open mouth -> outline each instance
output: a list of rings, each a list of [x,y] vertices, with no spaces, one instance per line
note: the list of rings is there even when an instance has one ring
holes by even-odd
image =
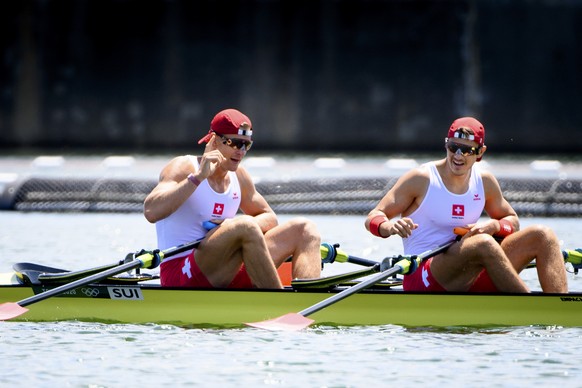
[[[465,163],[464,159],[459,160],[454,158],[453,157],[451,161],[453,165],[461,167],[465,165]]]

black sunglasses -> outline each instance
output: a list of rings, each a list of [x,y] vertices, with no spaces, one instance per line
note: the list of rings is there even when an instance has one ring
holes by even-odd
[[[476,155],[479,151],[479,147],[475,147],[467,145],[457,143],[449,141],[447,141],[446,144],[446,148],[451,152],[455,154],[459,151],[464,156]]]
[[[248,151],[251,149],[253,142],[252,140],[241,139],[237,138],[228,138],[222,135],[215,132],[222,140],[222,143],[234,149],[236,149],[241,150],[244,146],[246,151]]]

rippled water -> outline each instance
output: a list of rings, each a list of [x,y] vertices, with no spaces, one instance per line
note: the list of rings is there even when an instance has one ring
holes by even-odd
[[[580,360],[582,352],[582,328],[549,327],[416,329],[391,325],[347,328],[315,326],[297,333],[274,333],[251,328],[222,330],[216,329],[190,329],[167,325],[113,325],[73,322],[43,323],[0,322],[1,386],[105,386],[109,387],[170,385],[185,386],[260,386],[361,387],[374,385],[475,386],[547,386],[582,387]],[[138,214],[57,214],[0,212],[0,272],[9,271],[15,262],[26,261],[71,269],[78,269],[114,262],[128,252],[155,247],[155,230]],[[363,230],[363,217],[314,216],[314,220],[318,225],[325,241],[341,243],[342,248],[353,255],[375,259],[402,252],[399,239],[379,240]],[[580,219],[522,219],[522,224],[542,222],[554,227],[566,248],[580,247]],[[336,273],[355,269],[349,264],[336,263],[326,267],[325,273]],[[539,289],[534,270],[525,270],[523,276],[532,289]],[[571,275],[567,279],[572,290],[582,290],[582,275]]]
[[[360,387],[373,385],[434,386],[447,385],[468,386],[580,386],[580,329],[546,328],[537,327],[479,330],[416,330],[393,326],[336,328],[318,327],[295,333],[273,333],[254,329],[218,330],[185,329],[172,326],[146,325],[112,325],[66,322],[45,324],[5,323],[1,325],[3,364],[2,383],[11,385],[30,384],[43,386],[58,382],[62,386],[130,386],[171,384],[181,386],[262,386],[266,385],[328,387]]]

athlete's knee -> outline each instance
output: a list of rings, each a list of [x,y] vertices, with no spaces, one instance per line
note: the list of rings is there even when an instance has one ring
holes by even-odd
[[[522,230],[522,234],[527,238],[530,244],[537,245],[542,244],[544,247],[552,243],[559,243],[558,238],[554,231],[549,227],[545,225],[537,224],[526,227]]]
[[[471,259],[481,263],[485,263],[488,260],[494,259],[496,257],[503,251],[499,244],[491,235],[483,233],[472,236],[466,241],[463,247],[463,255],[466,255],[468,259]]]
[[[544,225],[531,225],[521,230],[519,243],[524,246],[527,246],[531,250],[538,252],[542,249],[552,248],[561,245],[558,238],[552,229]]]
[[[468,246],[477,251],[494,248],[499,246],[496,240],[490,235],[485,233],[481,233],[470,237]]]
[[[303,217],[298,217],[289,221],[289,227],[297,234],[306,239],[320,239],[320,234],[315,223],[307,218]]]
[[[263,234],[260,227],[253,217],[246,215],[242,215],[233,219],[231,226],[234,234],[243,239],[250,239],[263,238]]]

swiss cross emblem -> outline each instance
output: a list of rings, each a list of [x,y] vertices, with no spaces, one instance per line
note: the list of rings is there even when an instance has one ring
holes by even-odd
[[[224,208],[224,204],[219,203],[215,203],[214,206],[213,215],[222,215]]]
[[[463,217],[464,215],[464,205],[460,204],[454,204],[452,207],[452,215],[456,217]]]

